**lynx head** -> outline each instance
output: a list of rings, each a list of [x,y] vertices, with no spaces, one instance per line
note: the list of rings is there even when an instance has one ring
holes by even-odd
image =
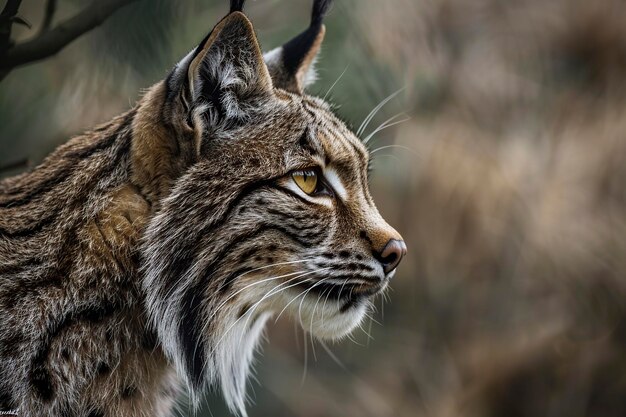
[[[192,397],[208,384],[219,383],[231,408],[244,415],[246,377],[255,345],[268,316],[287,313],[318,338],[335,339],[346,335],[363,319],[371,298],[385,289],[406,249],[401,236],[380,217],[368,190],[368,152],[358,138],[336,117],[324,101],[306,94],[304,90],[313,79],[313,65],[324,35],[322,20],[330,2],[315,0],[310,28],[283,46],[263,55],[251,24],[241,11],[243,1],[231,1],[231,12],[215,26],[211,33],[173,69],[169,77],[146,100],[159,100],[159,113],[145,116],[144,131],[167,131],[167,140],[159,142],[144,132],[144,142],[153,144],[145,153],[159,153],[150,163],[161,168],[147,182],[167,179],[156,212],[146,231],[142,251],[147,306],[164,349],[190,387]],[[146,105],[139,113],[155,107]],[[146,167],[136,166],[137,173]]]

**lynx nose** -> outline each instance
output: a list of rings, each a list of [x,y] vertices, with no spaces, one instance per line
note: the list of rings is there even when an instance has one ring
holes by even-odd
[[[403,240],[391,239],[384,247],[381,252],[375,254],[376,259],[382,264],[385,275],[394,270],[399,264],[401,260],[407,252],[407,248],[405,243]]]

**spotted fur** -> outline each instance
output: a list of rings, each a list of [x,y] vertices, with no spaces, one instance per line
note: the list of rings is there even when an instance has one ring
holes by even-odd
[[[55,417],[170,416],[180,389],[187,387],[195,404],[201,392],[210,385],[220,386],[231,409],[245,416],[245,388],[249,365],[267,318],[284,310],[320,338],[341,338],[360,322],[373,295],[383,291],[393,273],[384,269],[383,251],[390,239],[402,239],[378,214],[367,187],[368,151],[322,100],[303,93],[324,33],[321,20],[328,8],[328,1],[316,1],[311,26],[301,35],[264,58],[249,20],[241,11],[244,1],[233,1],[230,12],[197,47],[176,66],[165,80],[153,86],[132,110],[60,147],[33,171],[0,182],[0,410],[19,409],[20,416]],[[314,167],[323,175],[326,192],[308,196],[292,181],[292,171]]]

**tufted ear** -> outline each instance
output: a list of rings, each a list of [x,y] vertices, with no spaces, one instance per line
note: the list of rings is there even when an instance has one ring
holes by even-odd
[[[235,4],[227,16],[221,20],[197,48],[185,57],[176,67],[169,83],[175,84],[187,116],[188,123],[194,127],[213,128],[236,125],[248,119],[251,113],[260,103],[273,95],[272,81],[251,23],[236,4],[244,5],[243,1],[230,3]]]
[[[282,46],[266,53],[264,57],[275,87],[284,89],[293,93],[302,94],[305,88],[314,82],[316,78],[314,65],[324,37],[325,29],[322,21],[330,6],[332,0],[314,0],[311,21],[309,28]]]

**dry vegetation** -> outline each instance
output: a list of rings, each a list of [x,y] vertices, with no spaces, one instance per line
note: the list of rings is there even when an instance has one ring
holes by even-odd
[[[397,282],[394,304],[410,302],[404,290],[421,294],[414,306],[414,339],[430,345],[425,353],[416,344],[414,360],[416,386],[401,384],[412,404],[403,415],[454,416],[617,416],[626,415],[626,302],[626,122],[624,109],[626,78],[626,9],[623,1],[542,1],[452,0],[448,1],[368,3],[358,21],[379,27],[394,21],[394,31],[365,31],[370,49],[389,65],[397,77],[426,77],[431,91],[427,102],[420,101],[425,89],[415,88],[411,102],[416,104],[413,123],[397,132],[396,143],[414,149],[417,154],[399,220],[412,254],[404,279]],[[422,369],[435,351],[437,369],[422,373]],[[427,387],[428,397],[422,396],[419,387]]]

